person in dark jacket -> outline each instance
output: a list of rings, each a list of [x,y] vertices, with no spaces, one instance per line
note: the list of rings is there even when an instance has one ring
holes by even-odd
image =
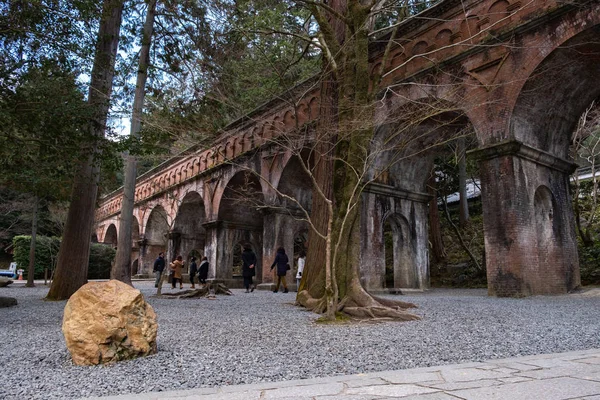
[[[198,271],[197,268],[196,259],[195,257],[191,257],[191,262],[189,272],[189,277],[191,285],[191,289],[194,289],[195,287],[194,280],[195,276]]]
[[[277,286],[273,292],[276,293],[278,292],[280,284],[283,283],[284,293],[287,293],[288,291],[287,285],[285,277],[289,266],[289,261],[288,257],[285,253],[285,248],[281,247],[277,249],[277,253],[274,261],[271,267],[271,271],[277,265]]]
[[[249,245],[244,245],[244,249],[242,253],[242,263],[243,261],[242,270],[242,274],[244,281],[244,285],[246,289],[246,293],[253,292],[255,288],[253,284],[253,278],[256,274],[256,267],[257,259],[255,254],[252,250]]]
[[[199,283],[204,284],[206,284],[206,280],[208,275],[209,264],[207,258],[208,257],[203,257],[200,265],[198,269],[198,277]]]
[[[160,252],[157,258],[154,263],[153,270],[153,271],[155,275],[155,287],[158,287],[162,273],[165,267],[165,263],[164,254],[163,252]]]

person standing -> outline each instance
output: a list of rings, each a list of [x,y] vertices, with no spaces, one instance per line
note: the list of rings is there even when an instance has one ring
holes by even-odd
[[[283,247],[277,248],[277,253],[274,261],[271,267],[271,271],[277,265],[276,273],[277,271],[277,286],[273,292],[276,293],[278,292],[280,284],[283,283],[284,293],[288,293],[287,283],[285,278],[288,270],[290,269],[288,256],[287,256]]]
[[[253,284],[253,278],[256,274],[256,267],[257,259],[255,254],[252,250],[249,245],[245,245],[242,254],[242,263],[243,261],[242,270],[242,274],[244,281],[244,285],[246,289],[246,293],[253,292],[255,288]]]
[[[198,277],[199,283],[204,284],[206,284],[207,274],[208,276],[209,263],[206,256],[204,257],[203,257],[200,265],[198,271]]]
[[[160,251],[157,258],[154,263],[153,270],[153,271],[155,275],[155,287],[157,288],[159,284],[161,277],[163,271],[165,266],[164,253]]]
[[[181,254],[170,264],[170,268],[172,272],[172,288],[175,289],[176,287],[176,283],[179,282],[180,288],[181,289],[183,289],[182,280],[182,272],[184,263],[183,263]]]
[[[297,261],[298,268],[296,277],[297,283],[297,291],[299,291],[300,284],[304,268],[306,255],[304,251],[303,250],[299,252],[299,257]]]
[[[191,257],[191,261],[189,273],[189,277],[191,285],[191,289],[195,289],[194,279],[197,272],[197,268],[196,259],[195,257]]]

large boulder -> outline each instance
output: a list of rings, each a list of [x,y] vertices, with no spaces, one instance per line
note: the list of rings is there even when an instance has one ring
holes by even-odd
[[[156,352],[156,338],[158,326],[154,310],[144,299],[142,293],[128,285],[116,280],[106,282],[91,282],[85,285],[72,295],[65,308],[62,328],[67,347],[75,364],[80,365],[91,365],[114,362],[152,354]]]

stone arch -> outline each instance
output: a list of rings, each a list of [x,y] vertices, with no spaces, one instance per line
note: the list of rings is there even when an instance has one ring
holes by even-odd
[[[256,208],[264,205],[262,189],[259,179],[250,172],[240,171],[235,174],[226,184],[220,199],[218,206],[218,219],[229,221],[243,225],[254,226],[258,227],[262,225],[262,217]]]
[[[508,16],[509,14],[508,8],[511,4],[506,0],[498,0],[489,7],[487,14],[488,14],[489,22],[492,25],[497,22]]]
[[[449,29],[442,29],[436,34],[435,43],[436,43],[438,47],[444,47],[451,44],[452,42],[452,38],[453,32]]]
[[[218,219],[221,225],[217,242],[217,260],[220,260],[216,266],[216,277],[220,279],[242,279],[234,275],[234,251],[243,244],[250,244],[260,261],[261,257],[263,222],[263,214],[259,208],[265,205],[261,184],[256,176],[246,171],[240,171],[233,175],[226,184],[218,202]],[[262,266],[259,261],[256,273],[257,280],[262,276]],[[235,286],[241,283],[236,281]]]
[[[296,156],[290,157],[282,171],[281,175],[278,181],[277,186],[278,191],[295,199],[300,203],[300,206],[289,200],[285,199],[282,200],[282,205],[291,210],[300,211],[300,207],[310,212],[312,204],[312,185],[309,177],[302,167],[300,159]],[[310,153],[306,151],[301,155],[305,161]]]
[[[295,116],[293,111],[292,110],[288,110],[285,114],[283,120],[283,129],[287,131],[291,131],[291,130],[295,129],[295,124],[296,116]]]
[[[509,129],[514,138],[536,148],[567,160],[571,134],[579,117],[592,101],[600,96],[600,87],[597,83],[600,77],[600,24],[595,26],[577,34],[556,48],[542,60],[532,72],[520,92],[513,110]]]
[[[219,164],[223,162],[225,158],[226,147],[225,145],[221,143],[216,148],[216,155],[215,153],[216,160],[216,164]]]
[[[402,76],[406,71],[407,65],[406,67],[405,61],[406,63],[406,55],[401,49],[400,51],[393,55],[390,59],[390,63],[389,67],[387,71],[389,72],[391,70],[395,68],[397,68],[397,74],[398,76]]]
[[[136,242],[139,241],[140,237],[140,227],[138,221],[138,219],[134,216],[133,215],[132,221],[131,236],[133,245],[135,246]]]
[[[416,289],[420,287],[418,267],[416,261],[414,245],[415,243],[414,230],[410,225],[407,219],[402,214],[393,213],[386,217],[383,225],[384,235],[384,239],[386,232],[386,226],[389,227],[389,233],[391,233],[391,249],[394,255],[390,258],[386,253],[386,260],[391,258],[392,262],[391,270],[392,274],[393,288],[399,289],[402,288],[409,288]]]
[[[178,208],[177,215],[174,221],[173,228],[174,234],[178,236],[177,241],[174,242],[173,251],[178,255],[185,255],[194,249],[200,249],[204,250],[206,239],[206,232],[203,226],[206,222],[205,205],[202,197],[198,192],[190,191],[185,194]]]
[[[426,41],[422,40],[421,40],[414,45],[412,49],[412,55],[420,55],[426,52],[427,48],[428,48],[428,44]]]
[[[427,180],[433,167],[434,158],[449,149],[445,146],[438,146],[441,137],[449,143],[459,136],[459,132],[466,132],[470,135],[474,133],[474,127],[468,115],[454,103],[444,99],[422,98],[394,106],[388,110],[385,122],[379,125],[375,131],[374,138],[371,144],[371,152],[378,155],[369,167],[368,177],[380,183],[395,187],[401,187],[406,190],[422,193],[426,192]]]
[[[206,154],[206,161],[207,169],[209,169],[215,166],[215,153],[211,148]]]
[[[268,122],[263,122],[265,123],[257,124],[252,131],[251,138],[252,136],[252,142],[253,148],[258,147],[259,147],[264,143],[263,136],[268,128]]]
[[[246,152],[251,150],[254,146],[253,139],[253,134],[250,130],[244,133],[242,147],[243,145],[243,152]]]
[[[145,249],[144,260],[153,262],[161,251],[165,253],[165,259],[167,259],[167,246],[170,227],[170,221],[166,211],[161,205],[156,205],[151,211],[148,216],[148,219],[145,225],[144,235],[145,243]],[[144,268],[148,268],[149,266],[145,264]]]
[[[235,142],[236,138],[231,138],[226,142],[225,149],[225,160],[231,160],[235,155]]]
[[[135,259],[131,264],[131,276],[138,274],[139,264],[139,258],[135,258]]]
[[[104,236],[103,243],[112,245],[112,247],[116,248],[118,243],[118,237],[117,232],[118,232],[115,224],[110,224],[106,231]]]
[[[161,205],[156,205],[149,214],[145,229],[144,236],[149,245],[163,246],[164,248],[160,251],[166,251],[167,235],[170,229],[170,220],[166,211]]]
[[[475,15],[469,15],[462,21],[460,26],[461,40],[465,40],[469,41],[480,32],[479,17]]]
[[[308,121],[309,117],[309,110],[307,105],[306,102],[302,101],[298,106],[297,108],[297,112],[296,116],[297,120],[297,127],[301,127]]]

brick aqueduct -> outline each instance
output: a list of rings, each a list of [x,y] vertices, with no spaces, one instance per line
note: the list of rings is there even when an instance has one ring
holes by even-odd
[[[566,293],[580,284],[575,228],[567,180],[575,167],[568,155],[571,133],[579,116],[600,94],[600,2],[593,0],[446,0],[401,25],[387,65],[381,87],[383,99],[377,109],[376,121],[383,127],[404,105],[440,101],[461,113],[466,124],[471,125],[477,139],[482,195],[486,259],[489,295],[517,296]],[[252,168],[279,190],[310,204],[311,192],[297,161],[285,150],[268,144],[270,139],[317,119],[320,100],[319,86],[307,84],[295,110],[288,102],[275,99],[226,127],[211,148],[192,148],[139,177],[135,190],[133,271],[148,274],[159,251],[167,250],[187,257],[195,251],[207,256],[210,262],[209,277],[235,285],[232,271],[234,248],[241,242],[250,242],[262,262],[256,274],[259,282],[270,283],[274,277],[268,268],[277,247],[284,246],[290,254],[299,238],[306,238],[307,224],[273,207],[259,210],[234,203],[230,195],[246,181],[244,169]],[[385,287],[385,249],[382,230],[386,221],[393,227],[394,287],[425,289],[429,283],[427,176],[434,158],[423,157],[391,169],[385,182],[371,184],[363,194],[361,226],[362,234],[360,273],[364,287],[374,291]],[[123,191],[117,191],[102,199],[96,215],[96,236],[102,242],[116,244]],[[266,204],[276,204],[279,200],[269,184],[256,181]],[[371,47],[372,68],[379,68],[384,47]]]

